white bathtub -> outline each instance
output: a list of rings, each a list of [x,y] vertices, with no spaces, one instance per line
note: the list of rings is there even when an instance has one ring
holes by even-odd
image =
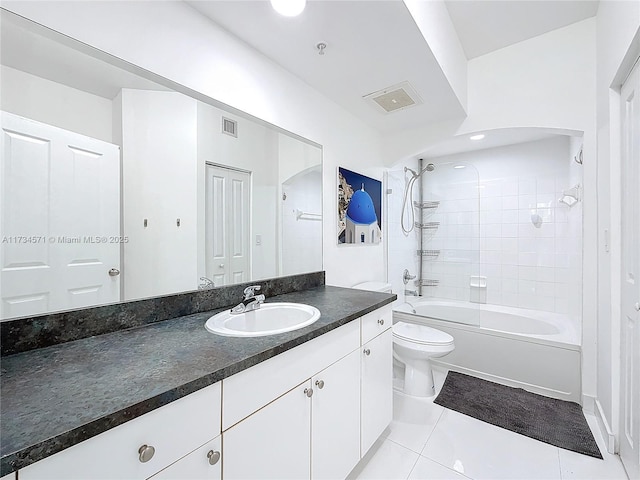
[[[559,314],[508,307],[451,301],[423,300],[394,308],[394,321],[404,321],[428,325],[451,334],[455,340],[455,350],[447,356],[432,360],[435,369],[451,369],[501,383],[560,399],[581,402],[581,352],[578,332],[569,317]]]

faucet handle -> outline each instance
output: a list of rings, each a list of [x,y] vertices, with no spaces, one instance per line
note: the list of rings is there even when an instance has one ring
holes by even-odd
[[[244,292],[245,299],[255,296],[255,292],[261,290],[261,286],[259,285],[254,285],[245,288],[243,294]]]

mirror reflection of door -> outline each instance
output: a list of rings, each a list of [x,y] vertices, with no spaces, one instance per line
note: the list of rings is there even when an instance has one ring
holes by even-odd
[[[206,164],[206,207],[205,238],[206,276],[213,281],[216,287],[243,282],[250,280],[250,257],[249,253],[250,239],[250,198],[251,176],[250,172],[233,169],[211,164]]]
[[[121,239],[120,234],[120,154],[118,146],[93,138],[1,111],[2,136],[0,142],[2,157],[0,168],[0,264],[0,295],[2,304],[0,317],[4,319],[115,302],[120,300]]]

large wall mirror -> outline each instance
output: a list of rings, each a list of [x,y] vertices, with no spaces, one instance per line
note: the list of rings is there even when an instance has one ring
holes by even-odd
[[[9,12],[1,10],[1,117],[2,126],[0,182],[0,277],[1,316],[3,320],[39,314],[314,271],[322,270],[322,148],[318,145],[208,99],[188,94],[188,90],[116,60]]]

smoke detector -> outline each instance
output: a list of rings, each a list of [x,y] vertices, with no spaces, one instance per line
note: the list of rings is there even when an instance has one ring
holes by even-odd
[[[377,109],[381,109],[386,113],[390,113],[424,103],[413,87],[406,81],[363,96],[363,99],[372,105]]]

